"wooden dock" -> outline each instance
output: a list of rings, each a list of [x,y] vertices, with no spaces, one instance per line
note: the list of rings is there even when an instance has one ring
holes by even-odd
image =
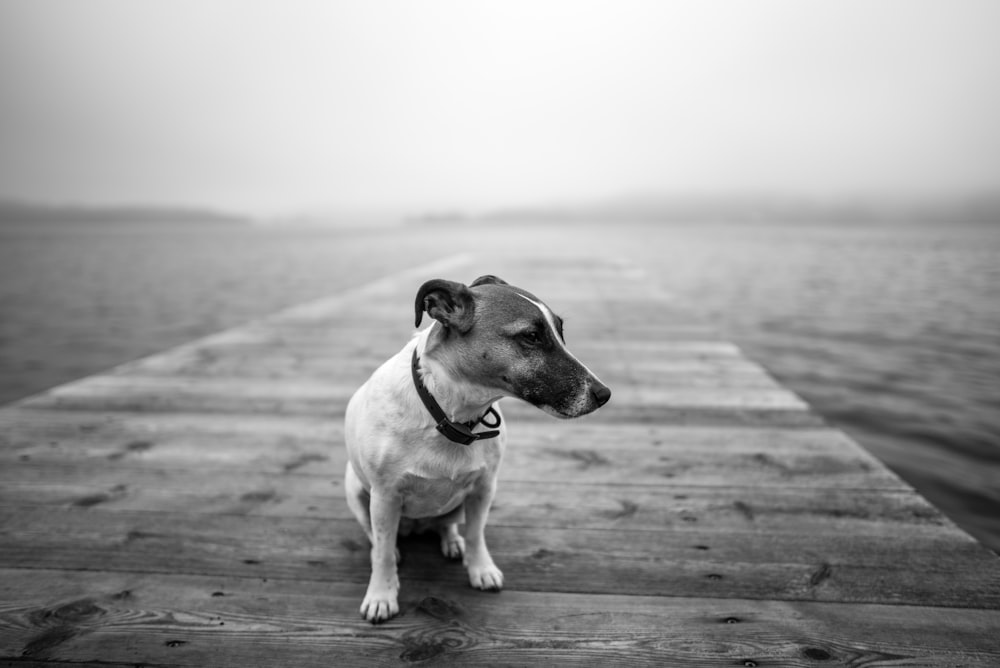
[[[757,365],[681,311],[628,261],[577,257],[485,258],[462,255],[443,259],[53,390],[0,410],[0,665],[203,666],[551,665],[652,666],[1000,666],[1000,562],[854,442],[826,424]],[[611,403],[589,417],[565,422],[506,399],[510,443],[487,535],[508,587],[498,596],[469,589],[462,566],[442,560],[434,540],[405,539],[400,617],[378,627],[366,624],[357,613],[369,575],[368,545],[342,497],[342,413],[352,391],[410,336],[414,291],[428,277],[470,281],[480,273],[494,273],[535,293],[566,317],[567,343],[615,391]]]

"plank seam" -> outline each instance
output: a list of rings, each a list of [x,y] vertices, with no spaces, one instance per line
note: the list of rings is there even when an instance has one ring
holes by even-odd
[[[990,606],[969,606],[939,605],[898,601],[893,602],[857,600],[821,600],[799,597],[772,597],[764,598],[732,597],[707,593],[698,597],[667,594],[657,595],[622,592],[611,594],[604,591],[578,588],[571,591],[558,589],[529,589],[506,585],[503,590],[520,594],[556,594],[562,596],[585,596],[589,601],[598,596],[655,599],[705,599],[752,602],[764,601],[768,602],[799,603],[813,605],[881,606],[891,608],[901,607],[982,611],[991,611],[998,609]],[[32,572],[37,571],[55,571],[69,573],[79,572],[96,573],[182,576],[210,578],[215,575],[191,570],[141,569],[114,569],[78,567],[73,568],[18,566],[3,565],[3,570]],[[264,576],[249,577],[230,574],[224,577],[252,582],[259,581],[263,577],[269,580],[306,583],[329,584],[331,580],[284,576],[271,573]],[[338,584],[356,585],[362,591],[368,579],[367,575],[354,582],[338,581]],[[421,579],[413,581],[423,584],[431,584],[432,580]]]

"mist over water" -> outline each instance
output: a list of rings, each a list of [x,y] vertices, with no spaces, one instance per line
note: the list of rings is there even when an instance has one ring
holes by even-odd
[[[5,403],[48,387],[272,313],[280,308],[328,295],[401,269],[463,251],[481,257],[481,273],[491,273],[490,256],[508,253],[573,254],[621,257],[638,266],[695,319],[708,319],[834,424],[844,428],[984,544],[1000,550],[1000,337],[1000,227],[979,225],[799,225],[727,224],[669,225],[600,222],[547,224],[445,224],[332,230],[97,226],[56,230],[34,227],[0,229],[0,402]],[[572,313],[566,313],[568,340],[573,338]],[[468,283],[475,276],[448,276]]]

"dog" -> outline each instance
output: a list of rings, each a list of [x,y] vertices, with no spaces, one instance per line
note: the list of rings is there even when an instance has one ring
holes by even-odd
[[[504,397],[519,398],[558,418],[581,417],[608,402],[612,391],[570,353],[565,344],[562,319],[535,296],[490,274],[478,278],[469,285],[442,279],[429,280],[420,287],[415,298],[415,327],[419,327],[425,311],[435,322],[416,334],[399,352],[382,364],[349,400],[345,415],[345,440],[349,458],[344,479],[347,502],[371,542],[371,578],[359,612],[372,624],[386,621],[399,613],[396,536],[432,528],[439,533],[444,557],[463,560],[472,588],[498,592],[505,582],[485,543],[484,532],[506,443],[506,429],[497,402]],[[465,524],[464,538],[458,531]]]

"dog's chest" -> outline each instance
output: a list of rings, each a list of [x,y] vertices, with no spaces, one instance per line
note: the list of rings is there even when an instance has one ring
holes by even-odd
[[[453,473],[446,477],[435,476],[435,471],[406,473],[400,490],[402,498],[402,513],[404,517],[415,518],[424,518],[435,517],[449,513],[460,505],[479,479],[484,474],[485,468]]]

